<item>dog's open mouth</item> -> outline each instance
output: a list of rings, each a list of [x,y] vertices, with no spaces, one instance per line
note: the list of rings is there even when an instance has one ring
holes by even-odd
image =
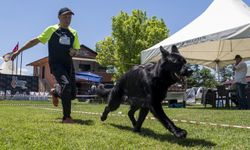
[[[174,73],[175,78],[180,79],[182,77],[176,73]]]
[[[184,80],[186,76],[184,75],[182,75],[177,73],[173,73],[173,77],[177,80],[182,81]]]
[[[177,73],[173,73],[174,78],[176,78],[178,80],[182,80],[183,78],[183,76]]]

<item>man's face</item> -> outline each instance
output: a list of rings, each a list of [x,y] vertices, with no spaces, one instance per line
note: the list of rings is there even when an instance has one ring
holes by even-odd
[[[236,58],[235,60],[237,65],[242,59],[241,58]]]
[[[58,16],[58,17],[60,21],[60,25],[62,25],[64,27],[68,27],[69,26],[71,22],[72,14],[65,14]]]

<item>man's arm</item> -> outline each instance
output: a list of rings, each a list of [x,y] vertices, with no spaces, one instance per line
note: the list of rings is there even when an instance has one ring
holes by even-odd
[[[12,60],[14,60],[19,54],[25,50],[30,48],[38,44],[39,43],[40,43],[39,39],[38,38],[34,38],[36,39],[33,39],[29,41],[21,48],[12,54],[11,59]]]
[[[244,62],[240,62],[237,66],[236,64],[234,68],[236,69],[234,70],[237,70],[245,67],[245,63]]]

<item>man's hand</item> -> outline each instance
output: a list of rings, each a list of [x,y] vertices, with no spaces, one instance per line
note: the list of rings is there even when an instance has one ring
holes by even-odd
[[[13,61],[19,54],[20,53],[18,49],[17,51],[12,53],[11,56],[11,60]]]
[[[71,57],[76,56],[78,54],[78,50],[71,48],[70,47],[69,53]]]

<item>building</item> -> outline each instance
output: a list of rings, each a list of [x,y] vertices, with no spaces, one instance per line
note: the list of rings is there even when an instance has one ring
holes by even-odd
[[[97,55],[97,53],[91,49],[84,45],[81,45],[80,51],[78,55],[75,57],[73,57],[75,72],[82,72],[82,71],[86,72],[90,72],[94,74],[98,75],[102,77],[102,83],[112,83],[112,74],[110,74],[106,73],[106,68],[101,66],[97,63],[95,59]],[[38,76],[39,80],[39,91],[43,92],[45,91],[49,91],[53,86],[55,82],[54,76],[50,74],[50,70],[48,62],[48,57],[44,57],[29,64],[26,65],[29,66],[33,66],[33,74],[34,76]],[[78,90],[81,93],[85,93],[93,83],[89,82],[91,81],[82,80],[77,80],[77,84]]]

